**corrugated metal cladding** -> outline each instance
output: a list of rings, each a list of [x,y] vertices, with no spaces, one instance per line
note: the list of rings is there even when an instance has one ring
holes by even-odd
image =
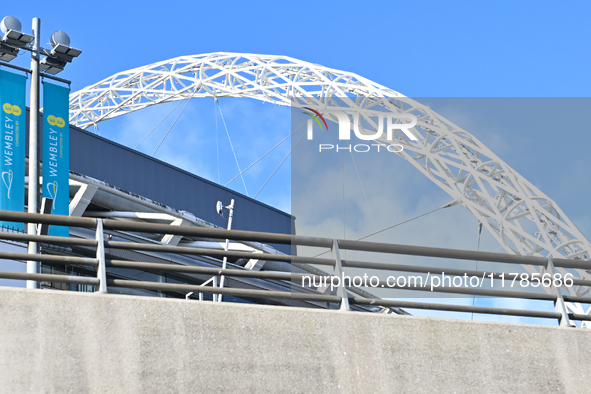
[[[228,221],[220,217],[215,211],[216,202],[220,200],[227,206],[232,198],[236,201],[232,229],[260,231],[290,234],[292,230],[292,217],[288,214],[161,161],[96,135],[72,126],[70,130],[70,170],[83,174],[180,210],[185,210],[200,218],[225,228]],[[290,245],[274,245],[277,249],[290,254]]]

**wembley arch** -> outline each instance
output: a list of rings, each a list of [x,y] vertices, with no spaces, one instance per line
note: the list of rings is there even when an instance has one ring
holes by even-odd
[[[283,106],[304,106],[312,103],[322,108],[334,107],[338,98],[340,108],[344,106],[351,110],[379,108],[401,114],[413,114],[417,119],[417,124],[412,129],[417,141],[409,139],[404,133],[396,133],[394,142],[403,146],[403,150],[397,153],[472,213],[495,238],[506,251],[512,254],[590,260],[591,244],[564,213],[556,203],[509,166],[474,136],[425,106],[393,90],[353,73],[329,68],[285,56],[227,53],[211,53],[176,58],[121,72],[70,95],[70,124],[83,128],[156,104],[198,97],[246,97]],[[574,295],[581,296],[589,292],[589,287],[575,286],[568,290]],[[582,313],[581,305],[568,304],[570,310]],[[577,271],[582,278],[591,279],[591,275],[582,269]],[[524,266],[531,273],[540,272],[530,266]],[[392,141],[377,141],[384,144]]]

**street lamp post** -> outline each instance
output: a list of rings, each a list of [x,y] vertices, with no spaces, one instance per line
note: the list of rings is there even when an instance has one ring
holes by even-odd
[[[42,74],[45,77],[69,84],[69,81],[52,76],[62,71],[65,65],[81,54],[80,50],[70,47],[70,40],[67,34],[61,31],[56,31],[51,37],[50,43],[53,49],[49,50],[40,47],[40,30],[41,22],[39,18],[33,18],[32,25],[33,36],[21,32],[22,25],[18,19],[7,15],[0,24],[1,30],[5,35],[0,40],[0,60],[8,62],[16,57],[21,48],[31,52],[31,65],[29,70],[3,63],[1,65],[17,69],[31,74],[30,107],[29,136],[29,154],[28,177],[29,181],[27,203],[29,213],[38,213],[39,199],[39,137],[40,71],[51,75]],[[39,263],[35,261],[27,261],[27,273],[39,273]],[[39,246],[37,242],[28,241],[28,254],[38,254]],[[27,227],[27,234],[36,236],[37,230],[35,224],[29,223]],[[39,282],[27,280],[27,288],[36,288]],[[41,55],[46,55],[41,61]]]
[[[40,26],[40,18],[33,18],[32,29],[34,38],[31,50],[31,81],[30,104],[29,139],[29,156],[28,173],[29,177],[28,198],[28,213],[38,213],[39,175],[39,146],[38,142],[39,134],[39,127],[38,123],[39,115],[39,70]],[[27,273],[39,273],[39,263],[35,261],[27,261]],[[28,254],[38,254],[39,250],[39,246],[37,242],[30,241],[28,245]],[[36,227],[34,223],[28,223],[27,232],[30,235],[36,235]],[[27,280],[26,288],[37,288],[38,282]]]

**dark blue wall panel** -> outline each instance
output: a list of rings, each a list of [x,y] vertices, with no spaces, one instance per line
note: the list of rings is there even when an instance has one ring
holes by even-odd
[[[285,233],[292,233],[292,219],[290,215],[202,178],[136,151],[75,127],[70,127],[71,149],[70,170],[89,176],[134,193],[178,209],[187,211],[202,219],[223,227],[227,227],[227,221],[219,216],[215,211],[215,204],[219,199],[226,205],[230,203],[230,199],[235,199],[235,209],[232,229]],[[286,253],[290,252],[289,245],[281,247],[274,245]]]

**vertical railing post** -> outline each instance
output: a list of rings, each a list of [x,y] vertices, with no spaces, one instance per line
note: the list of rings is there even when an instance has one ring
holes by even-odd
[[[106,265],[104,247],[103,219],[96,219],[96,239],[97,243],[96,256],[99,264],[97,268],[97,277],[99,280],[99,286],[98,293],[107,293],[106,270]]]
[[[556,296],[556,299],[554,303],[556,312],[561,313],[560,323],[559,321],[560,326],[567,327],[575,327],[575,325],[570,322],[568,315],[568,311],[561,292],[560,287],[556,287],[554,284],[554,274],[557,272],[553,263],[553,259],[551,255],[549,255],[546,270],[551,276],[551,288],[552,294]]]
[[[334,275],[339,278],[339,285],[337,288],[337,296],[341,298],[340,309],[346,311],[350,310],[347,294],[347,291],[345,286],[344,279],[342,264],[338,243],[337,239],[333,239],[332,250],[333,257],[335,261]]]
[[[234,199],[231,199],[231,204],[225,208],[229,208],[229,216],[227,229],[231,231],[233,217],[234,203]],[[224,288],[225,280],[225,276],[221,274],[220,281],[220,288]],[[222,269],[226,269],[227,263],[227,256],[223,256]],[[226,239],[224,250],[228,252],[230,239]],[[217,301],[222,303],[222,295],[219,293]],[[218,287],[217,286],[217,282],[214,281],[214,286]],[[214,296],[214,302],[215,300],[215,294]],[[217,281],[217,277],[216,280]]]

